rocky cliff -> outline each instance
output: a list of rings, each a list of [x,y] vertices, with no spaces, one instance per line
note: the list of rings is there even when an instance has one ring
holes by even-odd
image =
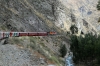
[[[0,54],[0,58],[2,58],[1,62],[0,60],[1,65],[8,66],[7,65],[14,66],[18,66],[18,63],[21,62],[19,66],[32,66],[34,65],[41,66],[40,59],[41,57],[46,60],[43,64],[46,66],[50,64],[53,64],[59,66],[63,65],[63,59],[61,58],[59,58],[59,49],[61,44],[66,44],[66,46],[69,53],[69,40],[68,36],[66,39],[66,35],[68,32],[71,33],[70,28],[73,24],[74,25],[78,28],[78,33],[79,35],[82,31],[84,34],[90,32],[97,34],[99,33],[100,27],[98,20],[100,16],[100,12],[98,11],[97,11],[96,7],[98,0],[59,0],[0,0],[0,30],[3,31],[24,31],[22,32],[29,31],[44,31],[48,32],[49,31],[53,31],[57,32],[58,35],[56,36],[38,37],[24,37],[10,38],[7,45],[1,45],[0,51],[2,51]],[[7,64],[5,65],[4,64],[5,62]],[[13,59],[11,58],[12,56],[13,58]],[[23,58],[26,57],[28,58]],[[22,62],[20,61],[24,61]],[[40,65],[38,65],[39,63]],[[20,55],[17,55],[18,54]],[[38,61],[35,61],[36,60]],[[32,63],[33,62],[35,63]],[[11,63],[13,64],[10,64]]]
[[[98,0],[93,1],[95,0],[70,0],[72,1],[68,0],[60,0],[61,3],[65,6],[66,6],[67,10],[68,14],[67,12],[66,19],[68,20],[65,21],[67,24],[68,25],[73,24],[74,23],[77,27],[79,30],[79,34],[82,30],[83,33],[93,32],[94,33],[99,33],[99,28],[100,24],[98,22],[100,16],[100,12],[98,11],[96,7],[98,2]],[[62,24],[64,24],[66,26],[64,23],[64,22],[63,20]]]
[[[97,9],[96,6],[98,2],[98,0],[91,0],[93,1],[87,0],[81,0],[83,1],[79,0],[74,1],[72,0],[73,1],[65,0],[54,0],[56,1],[50,0],[46,1],[46,0],[41,1],[41,0],[36,1],[34,0],[35,1],[30,0],[26,1],[28,0],[22,0],[18,1],[20,0],[15,1],[9,0],[10,1],[6,0],[1,1],[3,0],[1,0],[0,3],[1,8],[0,9],[0,18],[1,22],[0,23],[2,23],[1,25],[2,29],[4,24],[4,27],[8,27],[9,30],[16,31],[16,30],[19,31],[51,31],[49,30],[56,31],[60,28],[62,30],[66,31],[70,31],[69,29],[72,24],[74,24],[78,27],[79,31],[83,31],[84,33],[91,32],[91,31],[94,32],[98,32],[99,30],[99,25],[98,21],[100,13]],[[4,30],[6,30],[5,28]]]

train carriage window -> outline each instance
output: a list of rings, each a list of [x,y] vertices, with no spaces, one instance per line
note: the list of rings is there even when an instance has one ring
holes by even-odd
[[[19,36],[19,33],[18,32],[14,32],[12,36]]]
[[[10,37],[10,33],[9,32],[5,32],[7,33],[4,33],[4,37]]]

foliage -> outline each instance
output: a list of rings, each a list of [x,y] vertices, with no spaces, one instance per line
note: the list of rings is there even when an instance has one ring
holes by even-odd
[[[1,30],[6,30],[6,26],[4,25],[2,25],[0,26]]]
[[[73,24],[70,28],[70,29],[72,33],[73,34],[78,33],[78,28],[74,25]]]
[[[98,62],[99,64],[100,62],[100,36],[97,37],[97,35],[93,35],[91,32],[90,34],[86,34],[84,37],[80,36],[72,35],[71,38],[71,47],[70,48],[74,55],[73,59],[75,63],[77,63],[81,61],[82,62],[88,63],[87,62],[87,61],[92,62],[92,61],[96,59]],[[91,64],[92,64],[93,63],[91,63]]]
[[[100,22],[100,18],[99,16],[98,22]]]
[[[66,44],[62,45],[60,49],[61,57],[64,57],[65,56],[67,52],[67,49],[65,45]]]
[[[56,63],[57,63],[58,66],[60,66],[60,62],[59,62],[57,57],[53,56],[51,56],[50,60],[51,60]]]
[[[100,0],[99,1],[97,5],[97,9],[100,10]]]

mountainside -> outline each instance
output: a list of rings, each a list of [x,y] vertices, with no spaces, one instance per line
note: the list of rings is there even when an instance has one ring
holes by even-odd
[[[67,18],[69,22],[70,20],[71,19],[72,19],[72,22],[74,22],[78,28],[80,32],[81,31],[84,33],[90,32],[97,33],[99,32],[100,28],[99,29],[100,24],[98,22],[100,16],[100,12],[98,11],[96,7],[97,7],[98,0],[60,0],[62,4],[63,3],[66,7],[67,8],[70,10],[71,14],[70,13],[71,18],[70,18]]]
[[[55,19],[56,17],[54,15],[54,7],[53,3],[57,3],[56,6],[57,7],[60,3],[58,1],[54,1],[48,0],[49,1],[43,0],[24,0],[0,0],[0,22],[0,27],[1,31],[20,31],[25,32],[39,32],[44,31],[46,32],[53,31],[57,32],[58,35],[63,35],[61,34],[62,30],[60,28],[55,26]],[[67,46],[68,42],[66,43],[66,38],[62,36],[54,36],[56,37],[50,36],[46,36],[48,37],[17,37],[13,38],[13,37],[8,39],[8,44],[3,44],[3,42],[0,43],[2,48],[0,50],[4,52],[2,52],[0,53],[2,61],[1,59],[0,61],[2,64],[0,65],[3,65],[18,66],[18,65],[23,66],[27,65],[30,66],[45,66],[53,64],[54,65],[61,66],[61,65],[63,66],[64,62],[62,58],[59,58],[60,52],[59,54],[59,49],[61,44],[66,44]],[[13,59],[11,58],[12,56],[13,58]],[[42,62],[41,60],[42,57]],[[11,65],[11,61],[12,63]],[[17,49],[14,49],[15,48]],[[22,63],[19,63],[20,62]],[[33,62],[35,63],[32,63]]]
[[[70,44],[68,35],[66,38],[67,33],[68,34],[72,34],[70,28],[73,24],[74,25],[78,28],[78,34],[82,33],[85,34],[91,32],[95,34],[99,34],[100,30],[100,23],[99,25],[98,20],[100,17],[100,13],[97,9],[96,6],[98,2],[98,0],[0,0],[0,30],[3,31],[10,31],[35,32],[46,32],[53,31],[57,32],[57,35],[53,36],[39,37],[13,37],[8,39],[8,44],[6,44],[6,45],[2,43],[4,41],[1,41],[0,45],[0,51],[2,51],[0,54],[0,58],[3,60],[0,60],[1,65],[7,66],[8,65],[11,66],[18,66],[19,61],[20,62],[20,66],[41,66],[46,66],[50,64],[52,64],[58,66],[64,66],[64,58],[59,57],[60,55],[59,50],[61,45],[64,44],[65,44],[67,48],[67,52],[70,52]],[[42,61],[44,58],[44,62],[41,61],[41,58],[43,58]],[[5,65],[3,64],[6,63],[7,65]],[[13,58],[13,59],[11,58],[12,56]],[[12,64],[12,65],[10,64],[11,62]],[[20,55],[17,55],[18,54]],[[38,61],[35,61],[36,60]],[[24,62],[21,62],[22,61]],[[32,63],[33,62],[35,63]],[[42,65],[43,64],[45,65]]]
[[[65,0],[56,0],[54,1],[50,0],[46,1],[46,0],[41,1],[41,0],[36,1],[34,0],[35,1],[29,0],[22,0],[18,1],[20,0],[15,1],[9,0],[10,1],[6,0],[3,1],[1,0],[0,4],[1,6],[0,10],[1,10],[0,12],[1,26],[3,29],[2,24],[5,25],[5,24],[7,25],[3,27],[8,27],[9,30],[16,31],[16,30],[19,31],[51,31],[49,30],[55,31],[59,31],[59,32],[61,31],[57,29],[61,28],[60,29],[65,31],[69,31],[70,26],[73,24],[75,24],[78,28],[80,33],[80,31],[83,31],[84,33],[91,32],[98,32],[99,30],[99,25],[98,21],[100,13],[97,9],[96,7],[98,2],[98,0],[91,0],[93,1],[87,0],[77,0],[75,1],[71,0],[73,1]],[[5,28],[4,30],[6,30]]]

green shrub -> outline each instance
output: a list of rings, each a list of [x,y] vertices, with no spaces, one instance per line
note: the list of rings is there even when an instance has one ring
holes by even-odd
[[[53,56],[52,55],[50,59],[56,63],[57,63],[58,66],[60,66],[60,64],[57,57]]]
[[[74,25],[73,24],[70,28],[72,34],[78,33],[78,28]]]
[[[100,18],[99,16],[98,22],[100,22]]]
[[[97,6],[97,10],[100,10],[100,0],[99,0]]]
[[[67,51],[66,45],[65,44],[61,46],[60,49],[61,57],[64,57],[66,55]]]

